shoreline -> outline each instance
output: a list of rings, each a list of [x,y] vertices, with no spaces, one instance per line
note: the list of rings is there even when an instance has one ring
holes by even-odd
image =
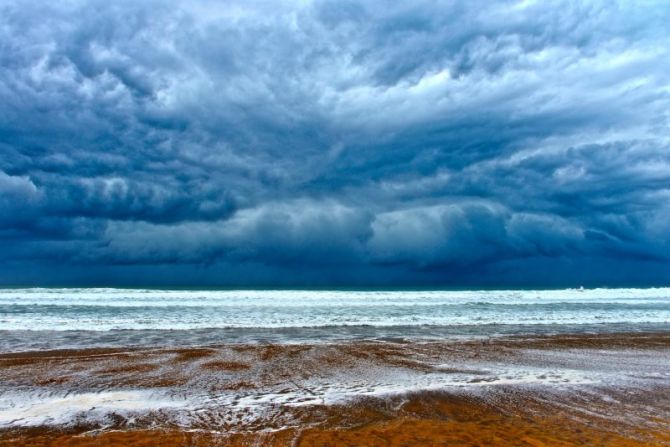
[[[647,333],[510,336],[482,340],[408,341],[399,342],[363,341],[316,344],[225,344],[186,348],[111,348],[0,353],[0,402],[0,441],[5,445],[188,445],[246,445],[257,442],[267,445],[418,445],[457,443],[462,446],[502,442],[518,445],[650,445],[670,445],[670,337],[670,332]]]

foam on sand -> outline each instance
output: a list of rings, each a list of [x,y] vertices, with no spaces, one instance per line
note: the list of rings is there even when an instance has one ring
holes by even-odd
[[[103,423],[113,414],[130,418],[153,411],[166,410],[182,407],[186,401],[179,401],[173,397],[169,399],[154,390],[114,390],[110,391],[57,394],[52,393],[20,392],[13,392],[3,393],[0,402],[0,428],[15,427],[20,426],[27,427],[34,426]]]

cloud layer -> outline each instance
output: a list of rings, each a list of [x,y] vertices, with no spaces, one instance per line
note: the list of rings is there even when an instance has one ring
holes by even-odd
[[[670,7],[664,2],[593,1],[407,2],[292,1],[212,3],[188,1],[109,2],[72,0],[65,2],[0,2],[0,283],[148,285],[476,285],[667,284],[670,279],[670,33]]]

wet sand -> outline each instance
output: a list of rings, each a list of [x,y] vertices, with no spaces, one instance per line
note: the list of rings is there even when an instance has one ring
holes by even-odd
[[[0,444],[13,446],[36,445],[72,446],[235,445],[378,446],[475,445],[614,445],[627,446],[670,445],[670,333],[523,337],[415,342],[389,341],[289,345],[223,345],[181,349],[90,349],[0,354]]]

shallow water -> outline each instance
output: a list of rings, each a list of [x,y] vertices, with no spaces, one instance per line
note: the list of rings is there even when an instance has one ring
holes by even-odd
[[[507,409],[512,410],[528,400],[548,399],[552,410],[571,411],[576,419],[586,414],[612,421],[623,411],[629,412],[624,421],[630,429],[649,424],[655,431],[668,420],[667,394],[670,389],[670,360],[667,333],[649,334],[585,335],[497,338],[487,341],[470,340],[403,343],[372,341],[364,342],[272,345],[252,344],[186,349],[166,348],[35,352],[0,355],[0,437],[32,428],[66,428],[74,432],[174,428],[232,434],[303,428],[321,424],[345,427],[359,420],[357,410],[370,404],[388,418],[402,417],[407,401],[423,402],[425,393],[476,398],[484,405],[499,406],[501,398],[522,399]],[[343,410],[350,413],[346,420],[337,419]]]

